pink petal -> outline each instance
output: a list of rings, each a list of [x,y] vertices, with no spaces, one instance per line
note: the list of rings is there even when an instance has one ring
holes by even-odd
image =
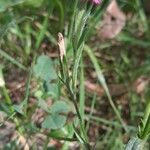
[[[90,0],[95,4],[100,4],[101,2],[101,0]]]

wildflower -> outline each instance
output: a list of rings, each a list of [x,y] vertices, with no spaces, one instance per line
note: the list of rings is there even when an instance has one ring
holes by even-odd
[[[101,3],[101,0],[91,0],[93,3],[97,5]]]

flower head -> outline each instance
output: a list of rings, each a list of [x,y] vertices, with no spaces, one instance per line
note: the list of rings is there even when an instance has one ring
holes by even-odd
[[[101,0],[91,0],[93,3],[97,5],[101,3]]]

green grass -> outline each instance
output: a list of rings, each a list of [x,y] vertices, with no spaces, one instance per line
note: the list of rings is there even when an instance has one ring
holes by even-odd
[[[9,121],[14,123],[18,132],[26,138],[29,138],[35,135],[35,133],[42,133],[47,136],[44,141],[44,146],[46,150],[48,140],[54,139],[58,141],[64,141],[60,149],[67,150],[76,140],[82,150],[84,144],[89,149],[89,143],[93,144],[97,150],[117,150],[115,149],[123,150],[131,137],[135,137],[139,136],[140,138],[148,141],[149,125],[149,100],[150,92],[148,85],[142,94],[138,94],[133,88],[135,81],[141,76],[149,77],[150,69],[150,53],[149,55],[150,40],[149,21],[150,17],[145,12],[140,0],[124,1],[119,1],[121,8],[128,13],[132,11],[132,17],[127,20],[127,24],[123,30],[118,36],[111,40],[102,40],[97,37],[97,32],[98,25],[102,18],[105,9],[109,2],[109,0],[104,1],[101,6],[92,9],[92,16],[88,19],[90,8],[87,12],[81,11],[78,15],[77,10],[83,7],[77,8],[77,1],[74,1],[74,5],[70,0],[62,0],[50,1],[42,0],[39,3],[35,0],[32,2],[15,1],[15,3],[7,3],[7,1],[0,6],[0,60],[3,67],[2,75],[3,73],[6,86],[0,88],[0,112],[5,112],[4,122],[0,123],[1,130],[4,123]],[[64,127],[56,131],[46,130],[35,123],[33,126],[30,124],[34,123],[32,116],[39,107],[38,102],[39,98],[45,101],[50,98],[52,103],[58,100],[64,100],[70,106],[74,116],[68,119]],[[54,63],[53,64],[58,76],[59,83],[56,91],[57,78],[49,82],[36,78],[32,73],[32,69],[36,62],[36,58],[42,54],[47,54]],[[57,41],[57,32],[62,32],[65,38],[67,53],[63,63],[59,64]],[[111,89],[109,89],[110,84],[120,84],[127,88],[127,92],[120,96],[115,96],[111,95]],[[19,103],[16,99],[15,94],[19,96],[19,87],[13,94],[12,89],[9,89],[10,85],[15,81],[17,84],[14,89],[20,86],[20,82],[21,77],[18,72],[23,72],[23,81],[25,85],[23,88],[23,96],[19,97]],[[101,98],[95,91],[88,91],[84,83],[87,80],[104,89],[105,93]],[[144,146],[143,150],[149,150],[149,141]],[[140,131],[138,131],[138,127],[143,117],[143,125],[140,126]],[[14,142],[10,140],[5,147]],[[29,106],[33,98],[35,103]],[[76,111],[73,105],[77,106]],[[0,134],[0,144],[2,138]],[[55,145],[53,149],[58,149]]]

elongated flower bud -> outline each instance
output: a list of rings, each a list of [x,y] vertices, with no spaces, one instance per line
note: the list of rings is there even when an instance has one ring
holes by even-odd
[[[65,46],[64,38],[62,34],[63,33],[58,33],[58,40],[59,54],[61,62],[63,61],[63,57],[66,55]]]

